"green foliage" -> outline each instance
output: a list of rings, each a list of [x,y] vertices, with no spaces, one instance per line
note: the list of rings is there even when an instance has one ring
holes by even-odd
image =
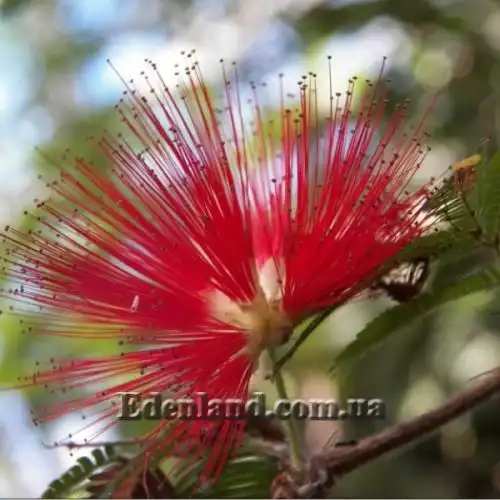
[[[454,176],[450,176],[426,203],[425,208],[432,211],[435,216],[442,222],[448,225],[447,229],[442,228],[422,237],[401,251],[397,256],[398,261],[410,261],[417,258],[437,258],[441,260],[454,259],[467,255],[482,245],[491,246],[491,241],[487,238],[494,235],[487,227],[493,223],[493,233],[497,230],[500,206],[500,197],[496,193],[497,189],[495,185],[500,179],[500,155],[496,155],[491,161],[483,161],[475,167],[477,178],[473,188],[462,190],[458,184]],[[493,208],[496,203],[497,209]]]
[[[455,172],[447,178],[436,192],[425,204],[425,208],[432,211],[435,216],[439,218],[442,222],[449,223],[456,232],[461,233],[474,233],[478,228],[478,224],[475,213],[473,209],[477,188],[477,182],[475,182],[476,171],[478,176],[483,176],[487,163],[484,152],[481,156],[482,160],[478,165],[471,166],[474,170],[467,173],[466,169]],[[470,175],[474,180],[474,186],[472,189],[458,180],[460,175]],[[441,251],[437,254],[441,257]],[[453,237],[460,236],[455,234]]]
[[[46,491],[42,494],[42,498],[49,499],[65,498],[93,474],[98,470],[110,464],[122,461],[121,457],[117,456],[113,446],[108,445],[103,448],[97,448],[91,451],[91,457],[82,457],[77,460],[78,464],[72,467],[59,478],[50,483]]]
[[[474,191],[471,195],[474,205],[474,214],[479,225],[484,235],[497,245],[500,232],[500,153],[496,153],[490,161],[484,166],[478,170],[476,185]]]
[[[469,233],[458,231],[452,228],[433,232],[422,237],[404,249],[397,255],[396,260],[400,262],[407,262],[418,258],[435,257],[442,259],[457,258],[468,253],[478,246],[478,242]]]
[[[228,463],[218,481],[214,484],[200,489],[199,479],[202,473],[205,463],[204,459],[195,462],[189,461],[177,463],[174,472],[164,473],[156,464],[165,462],[165,457],[160,457],[149,463],[148,471],[137,473],[143,462],[139,464],[133,459],[129,461],[115,454],[110,446],[103,451],[98,449],[92,451],[93,460],[87,457],[79,459],[78,463],[57,480],[52,482],[42,498],[51,499],[73,497],[88,497],[92,492],[92,498],[112,498],[126,480],[130,479],[132,474],[137,477],[129,492],[135,498],[143,498],[147,490],[154,498],[166,497],[185,498],[268,498],[272,482],[278,473],[277,461],[267,457],[254,455],[249,449],[244,449]],[[147,483],[147,489],[141,484],[145,479]],[[105,473],[95,473],[104,469]]]
[[[456,222],[461,219],[467,214],[463,202],[462,193],[458,190],[454,188],[454,180],[452,176],[450,176],[430,199],[425,203],[425,208],[429,210],[433,210],[435,215],[445,222],[451,221]]]
[[[0,14],[4,16],[16,15],[19,10],[27,6],[31,3],[34,3],[33,0],[0,0]]]
[[[500,271],[492,267],[469,276],[457,283],[424,294],[409,302],[398,305],[384,312],[370,322],[338,356],[332,369],[334,371],[345,367],[349,368],[354,362],[371,350],[378,347],[392,335],[400,332],[402,327],[421,316],[447,303],[478,292],[490,290],[500,285]]]
[[[265,456],[256,456],[243,451],[228,464],[216,484],[202,490],[196,490],[199,477],[203,467],[203,462],[193,466],[188,466],[181,470],[176,486],[176,491],[179,498],[236,498],[240,499],[269,498],[271,483],[278,473],[277,462]]]

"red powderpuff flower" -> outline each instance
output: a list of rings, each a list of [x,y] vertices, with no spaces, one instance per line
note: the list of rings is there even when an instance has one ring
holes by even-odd
[[[52,198],[38,205],[40,231],[20,231],[8,227],[3,235],[7,264],[6,276],[16,284],[13,301],[40,307],[28,320],[33,334],[92,339],[89,346],[101,339],[117,338],[126,350],[119,355],[67,360],[51,359],[52,366],[29,377],[25,385],[41,384],[66,394],[62,402],[47,404],[37,422],[96,406],[102,431],[116,424],[115,394],[123,392],[168,392],[174,397],[185,397],[196,392],[206,392],[210,398],[246,398],[260,356],[265,349],[286,342],[296,324],[310,314],[353,297],[368,286],[383,264],[420,235],[429,223],[429,215],[420,208],[430,188],[429,184],[411,193],[406,191],[424,156],[422,123],[410,132],[405,119],[406,106],[397,107],[387,122],[384,118],[387,103],[382,79],[366,86],[357,105],[353,107],[353,80],[344,96],[330,92],[330,110],[326,120],[319,118],[315,75],[301,81],[299,110],[287,110],[282,87],[279,119],[268,123],[254,87],[248,108],[244,112],[236,67],[229,73],[223,69],[224,85],[222,104],[212,98],[196,63],[191,64],[175,89],[168,88],[151,62],[151,75],[143,74],[150,92],[140,93],[132,80],[117,108],[129,135],[105,136],[98,141],[109,168],[101,171],[80,157],[60,171],[59,180],[50,183]],[[208,426],[206,421],[164,420],[143,441],[148,452],[174,453],[183,450],[199,456],[211,444],[204,474],[215,479],[243,438],[244,421],[224,420]],[[71,398],[70,390],[86,390]]]

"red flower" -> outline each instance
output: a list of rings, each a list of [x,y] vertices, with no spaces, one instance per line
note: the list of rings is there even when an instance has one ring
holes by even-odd
[[[270,126],[280,139],[276,144],[264,120],[256,91],[250,108],[255,118],[253,136],[243,117],[237,73],[224,74],[225,88],[222,112],[217,109],[196,63],[176,90],[168,89],[151,63],[157,84],[150,83],[150,94],[140,94],[131,82],[118,109],[131,138],[105,136],[99,142],[110,169],[102,172],[80,158],[60,172],[60,180],[51,183],[52,199],[38,205],[43,214],[40,232],[5,230],[9,278],[18,284],[13,300],[40,306],[43,322],[32,333],[93,339],[116,338],[128,349],[120,355],[98,358],[51,361],[54,366],[29,378],[27,384],[45,384],[49,389],[64,390],[92,387],[93,382],[104,383],[108,388],[48,406],[39,421],[102,404],[102,430],[114,425],[117,407],[109,403],[117,392],[170,392],[179,397],[202,391],[214,398],[247,398],[250,380],[263,349],[286,342],[295,324],[317,310],[348,299],[367,286],[381,265],[421,234],[429,218],[418,208],[430,186],[409,194],[406,189],[425,155],[420,124],[411,134],[405,131],[405,106],[397,108],[388,121],[384,122],[386,99],[381,81],[367,87],[356,113],[353,109],[353,81],[344,97],[332,94],[330,113],[321,130],[316,101],[315,76],[301,82],[299,112],[288,111],[281,91],[280,119]],[[155,432],[145,438],[150,450],[179,451],[178,444],[189,444],[193,453],[202,453],[209,437],[211,453],[204,472],[215,479],[241,440],[245,421],[227,421],[209,427],[204,421],[159,422]]]

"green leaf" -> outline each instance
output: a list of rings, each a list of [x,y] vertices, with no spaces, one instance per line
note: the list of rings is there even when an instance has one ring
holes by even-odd
[[[424,205],[425,209],[430,211],[444,222],[449,222],[457,234],[462,232],[472,234],[477,233],[480,226],[477,220],[475,207],[478,204],[474,201],[481,198],[478,197],[478,182],[488,171],[488,166],[492,164],[487,158],[485,151],[481,149],[481,152],[466,159],[459,163],[466,162],[470,160],[474,160],[474,156],[481,158],[477,164],[472,163],[470,168],[474,168],[475,174],[471,172],[471,175],[475,176],[474,187],[470,189],[463,190],[456,184],[457,178],[462,170],[456,171],[453,175],[446,179],[442,185]],[[457,170],[458,163],[452,168]]]
[[[474,205],[474,210],[476,219],[485,235],[495,241],[499,234],[500,226],[500,153],[496,153],[490,161],[483,167],[478,169],[478,173],[475,188],[472,194],[472,198]]]
[[[494,268],[487,268],[486,270],[471,275],[451,286],[447,286],[429,293],[425,293],[410,302],[401,304],[387,310],[371,321],[337,357],[331,370],[335,371],[342,367],[348,367],[369,351],[378,347],[392,335],[400,331],[401,327],[405,326],[411,321],[447,303],[464,297],[471,294],[488,290],[500,285],[500,272]]]
[[[236,457],[229,462],[217,482],[210,487],[202,490],[195,491],[198,485],[197,483],[204,465],[202,461],[194,466],[187,466],[180,472],[176,484],[176,490],[179,498],[230,498],[239,499],[268,498],[272,482],[279,472],[276,461],[268,457],[254,455],[242,450]]]
[[[65,498],[78,486],[98,470],[104,466],[120,461],[120,457],[116,455],[113,446],[108,445],[103,448],[97,448],[91,451],[92,459],[88,457],[79,458],[76,465],[72,467],[59,478],[50,483],[46,491],[42,494],[42,498],[49,499]]]
[[[468,232],[462,232],[452,229],[445,229],[428,234],[423,236],[402,250],[396,257],[397,262],[408,262],[418,258],[433,257],[446,258],[459,257],[470,252],[474,247],[478,246],[478,242]]]

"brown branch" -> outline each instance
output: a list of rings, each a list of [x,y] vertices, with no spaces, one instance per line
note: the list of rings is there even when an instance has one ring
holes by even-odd
[[[421,438],[432,432],[500,392],[500,370],[495,370],[482,376],[474,381],[471,386],[451,398],[438,408],[416,417],[406,422],[395,425],[361,441],[352,447],[344,448],[337,448],[328,452],[322,457],[325,461],[329,473],[333,478],[347,473],[383,455]]]
[[[326,498],[327,494],[338,478],[379,457],[402,447],[413,443],[489,399],[500,391],[500,369],[496,369],[481,376],[474,381],[471,386],[449,399],[444,404],[437,408],[403,423],[394,425],[376,434],[350,446],[338,446],[313,458],[309,466],[310,471],[301,471],[285,470],[277,476],[271,487],[271,498]],[[316,477],[316,481],[311,479],[311,474]]]
[[[338,446],[333,449],[315,457],[311,461],[309,471],[304,471],[285,470],[276,477],[271,487],[270,498],[276,499],[289,498],[326,498],[327,493],[336,482],[337,478],[356,469],[361,466],[390,452],[410,444],[432,432],[500,392],[500,369],[495,369],[474,380],[471,386],[449,399],[444,404],[437,408],[403,423],[394,425],[376,434],[350,446]]]
[[[253,436],[258,436],[268,441],[284,443],[286,442],[286,434],[282,425],[277,421],[271,420],[265,417],[249,414],[246,425],[246,432]]]

